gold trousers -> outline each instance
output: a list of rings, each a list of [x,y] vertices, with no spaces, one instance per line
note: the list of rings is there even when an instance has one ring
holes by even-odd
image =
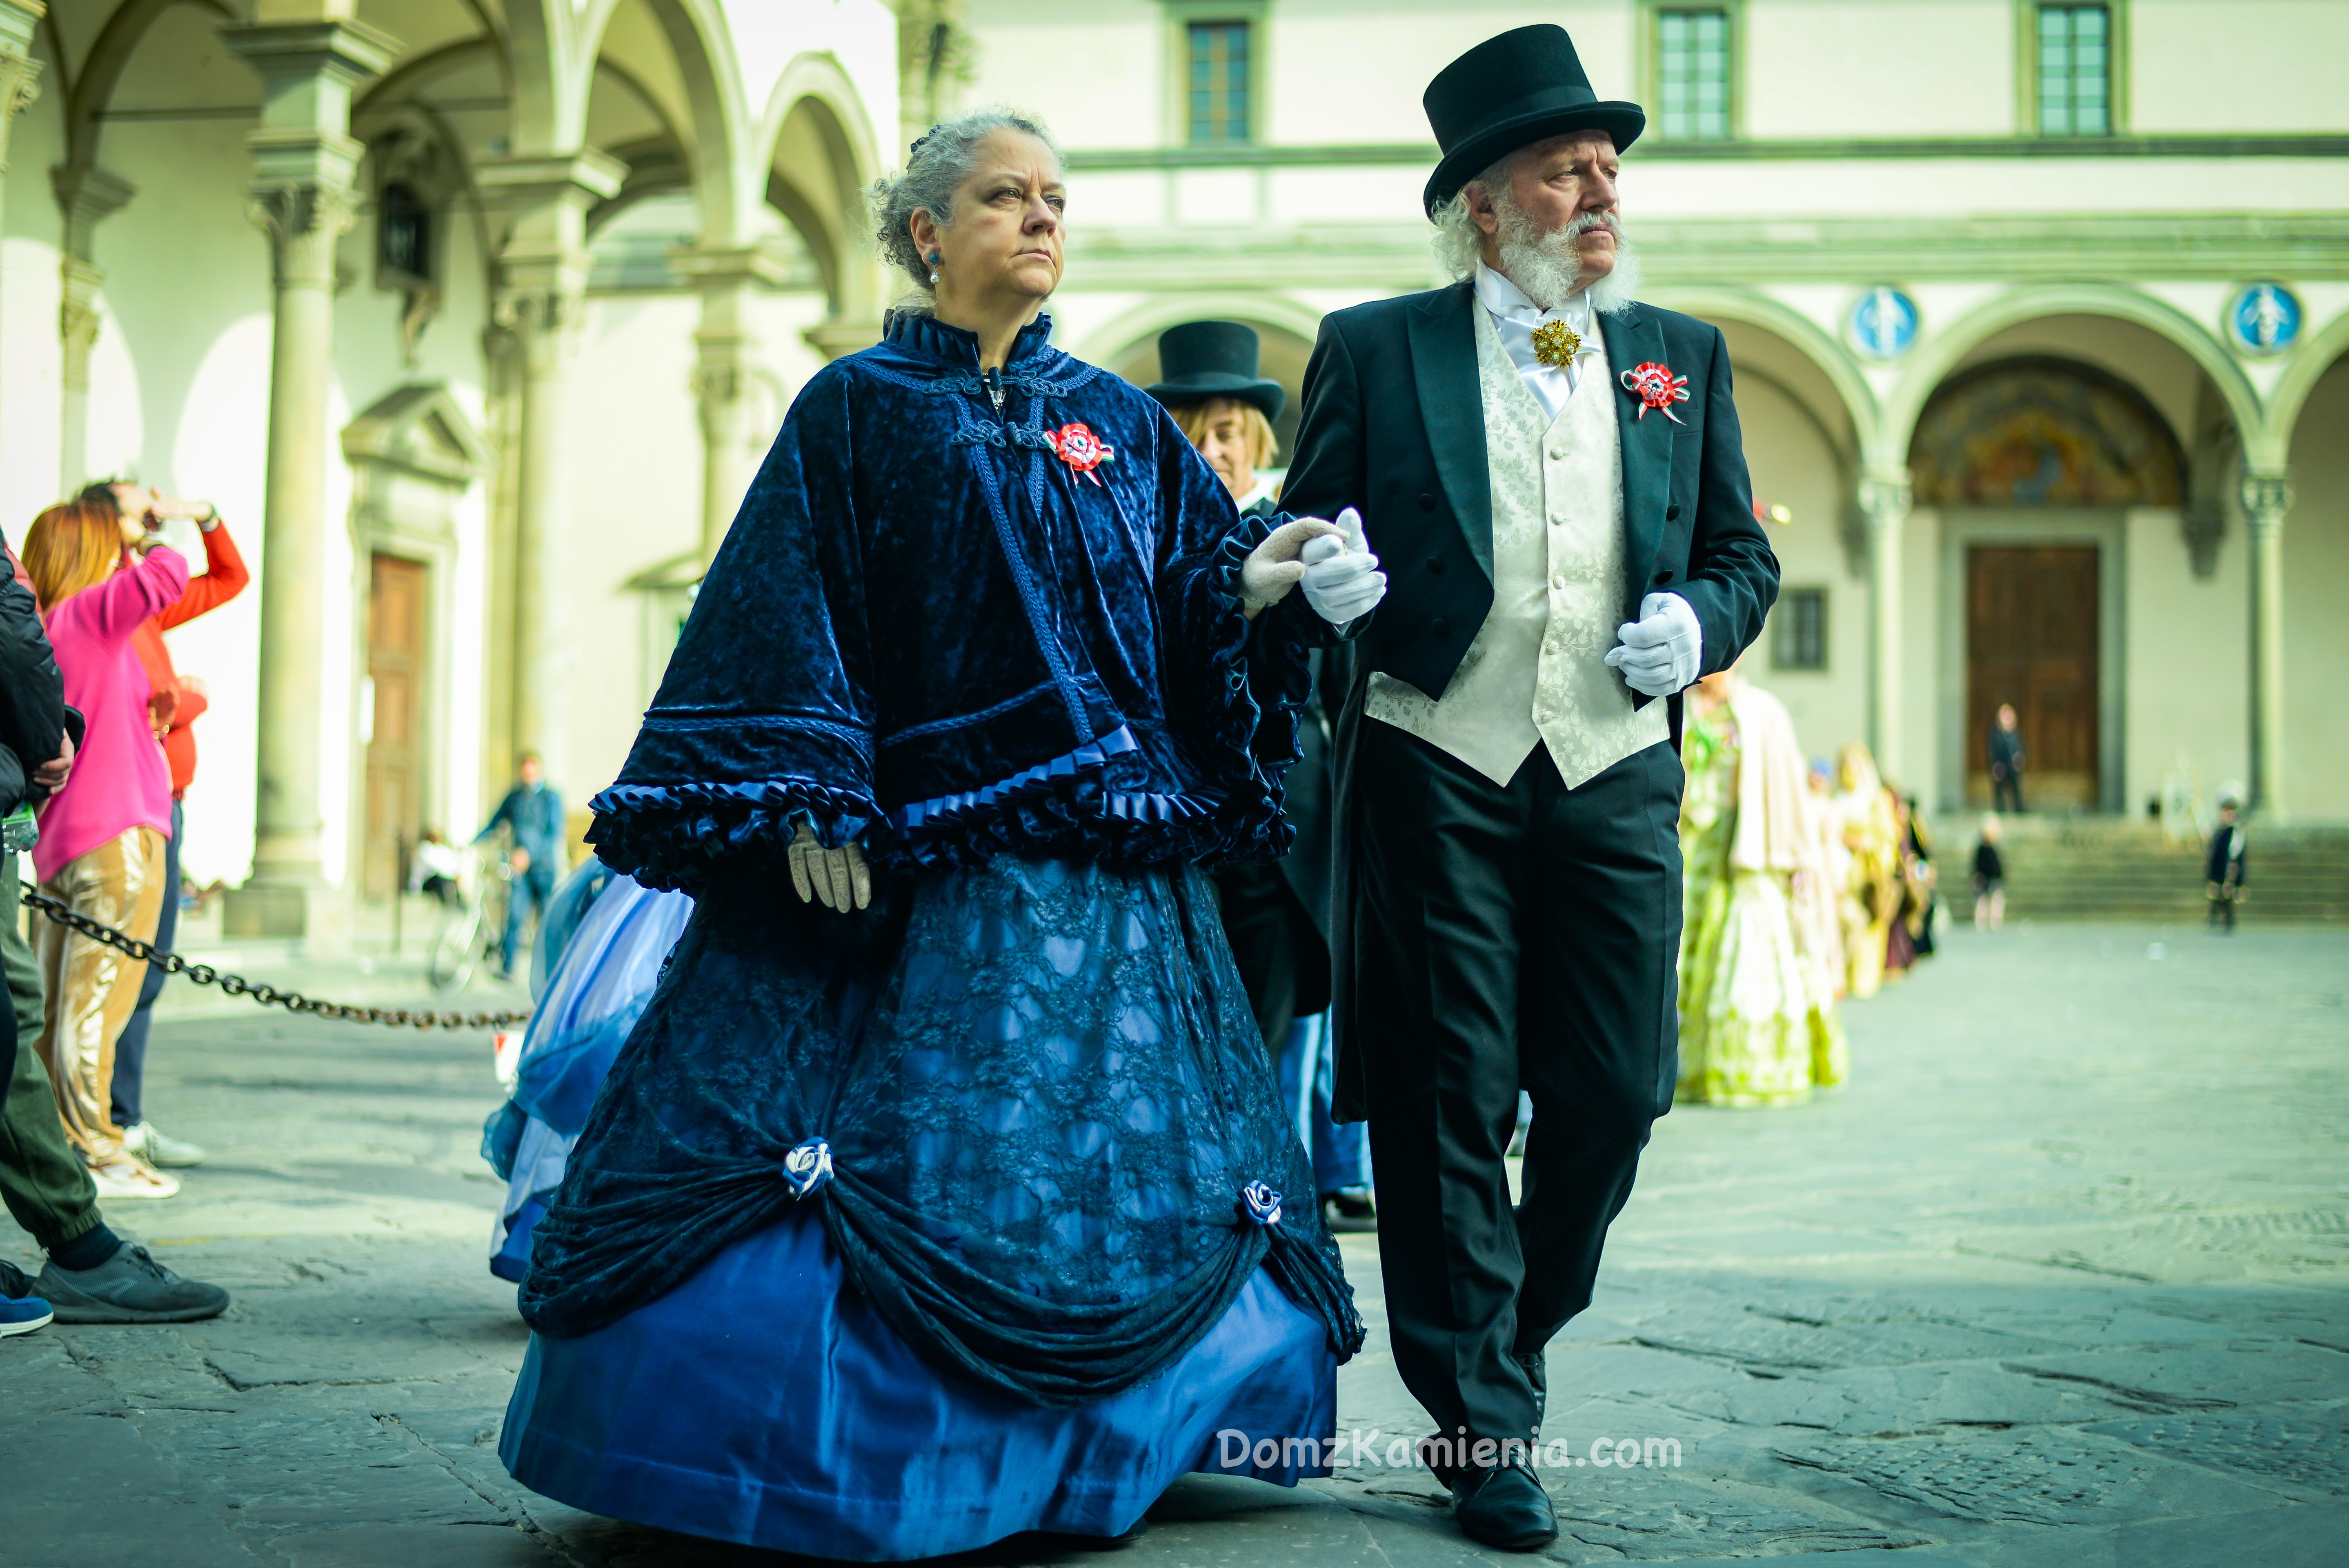
[[[30,914],[31,942],[44,984],[44,1023],[38,1045],[67,1136],[87,1162],[100,1163],[121,1153],[123,1132],[111,1120],[111,1084],[117,1042],[137,1003],[148,965],[36,913]],[[140,826],[68,862],[39,889],[88,917],[145,941],[153,940],[163,903],[166,836],[151,827]]]

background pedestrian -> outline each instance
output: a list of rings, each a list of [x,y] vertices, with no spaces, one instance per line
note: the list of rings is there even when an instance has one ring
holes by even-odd
[[[91,918],[145,942],[154,936],[164,895],[164,847],[171,819],[169,768],[150,724],[148,677],[131,642],[141,623],[179,600],[188,579],[185,561],[137,521],[77,500],[47,509],[26,534],[25,559],[63,680],[66,702],[86,716],[86,738],[69,779],[42,809],[34,858],[43,892]],[[130,1150],[111,1114],[115,1047],[139,995],[147,965],[45,920],[33,935],[47,1004],[40,1048],[67,1134],[105,1197],[168,1197],[179,1182]]]
[[[2243,901],[2247,841],[2245,829],[2240,820],[2240,795],[2233,789],[2222,792],[2219,804],[2219,824],[2211,837],[2206,860],[2206,895],[2209,902],[2209,926],[2231,934],[2235,928],[2237,906]]]
[[[1988,762],[1992,783],[1994,810],[2009,810],[2019,814],[2024,811],[2021,780],[2028,762],[2014,706],[2002,703],[1988,735]]]
[[[1981,835],[1973,854],[1972,884],[1974,894],[1973,922],[1978,931],[1995,932],[2002,928],[2004,905],[2002,857],[1998,847],[2002,835],[2002,823],[1994,812],[1982,818]]]
[[[179,676],[163,634],[235,598],[249,583],[249,573],[215,506],[166,496],[151,489],[116,480],[85,488],[79,498],[87,503],[141,521],[147,532],[171,518],[195,522],[206,552],[206,572],[191,579],[181,598],[140,625],[132,642],[150,680],[150,706],[171,775],[171,822],[164,855],[163,898],[153,943],[169,951],[175,942],[181,905],[181,864],[184,830],[183,799],[195,777],[196,758],[192,724],[209,707],[209,693],[200,681]],[[163,967],[149,965],[132,1013],[116,1047],[111,1111],[129,1150],[159,1168],[194,1166],[206,1157],[202,1148],[168,1136],[144,1118],[144,1067],[153,1008],[169,977]]]
[[[511,978],[514,956],[530,916],[546,906],[563,868],[562,841],[565,820],[561,797],[546,781],[542,759],[533,752],[524,752],[517,761],[517,781],[473,842],[480,845],[504,827],[514,841],[510,861],[513,873],[501,951],[501,979]]]

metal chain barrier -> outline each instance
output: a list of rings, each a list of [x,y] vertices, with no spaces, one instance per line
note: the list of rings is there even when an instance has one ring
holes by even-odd
[[[136,959],[160,966],[166,974],[185,975],[197,985],[218,985],[226,995],[247,996],[261,1006],[282,1006],[290,1011],[332,1020],[428,1029],[500,1029],[525,1024],[532,1015],[528,1010],[460,1014],[348,1006],[308,997],[296,991],[281,989],[189,960],[81,914],[62,901],[40,892],[21,892],[22,903],[60,924]]]

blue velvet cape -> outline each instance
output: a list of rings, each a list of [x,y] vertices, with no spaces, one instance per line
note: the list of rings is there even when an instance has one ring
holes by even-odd
[[[1320,634],[1297,594],[1251,625],[1236,612],[1239,562],[1280,519],[1241,519],[1226,490],[1160,406],[1129,383],[1051,348],[1047,317],[1021,331],[996,387],[982,379],[975,335],[919,315],[897,315],[881,345],[829,365],[804,386],[705,582],[621,778],[595,799],[591,841],[605,861],[651,887],[698,889],[722,860],[738,868],[783,849],[804,811],[827,846],[859,837],[880,872],[975,865],[1001,851],[1122,866],[1278,857],[1288,845],[1278,801],[1306,691],[1305,647]],[[1054,441],[1071,424],[1088,428],[1114,455],[1087,474],[1060,459]]]

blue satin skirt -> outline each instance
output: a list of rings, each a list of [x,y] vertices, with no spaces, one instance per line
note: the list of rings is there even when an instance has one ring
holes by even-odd
[[[1177,1476],[1196,1470],[1288,1483],[1330,1472],[1298,1438],[1326,1447],[1335,1429],[1334,1357],[1321,1320],[1297,1306],[1260,1268],[1216,1327],[1161,1375],[1099,1403],[1067,1410],[1040,1409],[933,1369],[855,1295],[816,1214],[795,1212],[726,1248],[680,1286],[606,1327],[573,1339],[533,1337],[498,1450],[512,1475],[533,1491],[591,1512],[745,1545],[857,1561],[896,1561],[969,1550],[1029,1530],[1104,1537],[1124,1533]]]

